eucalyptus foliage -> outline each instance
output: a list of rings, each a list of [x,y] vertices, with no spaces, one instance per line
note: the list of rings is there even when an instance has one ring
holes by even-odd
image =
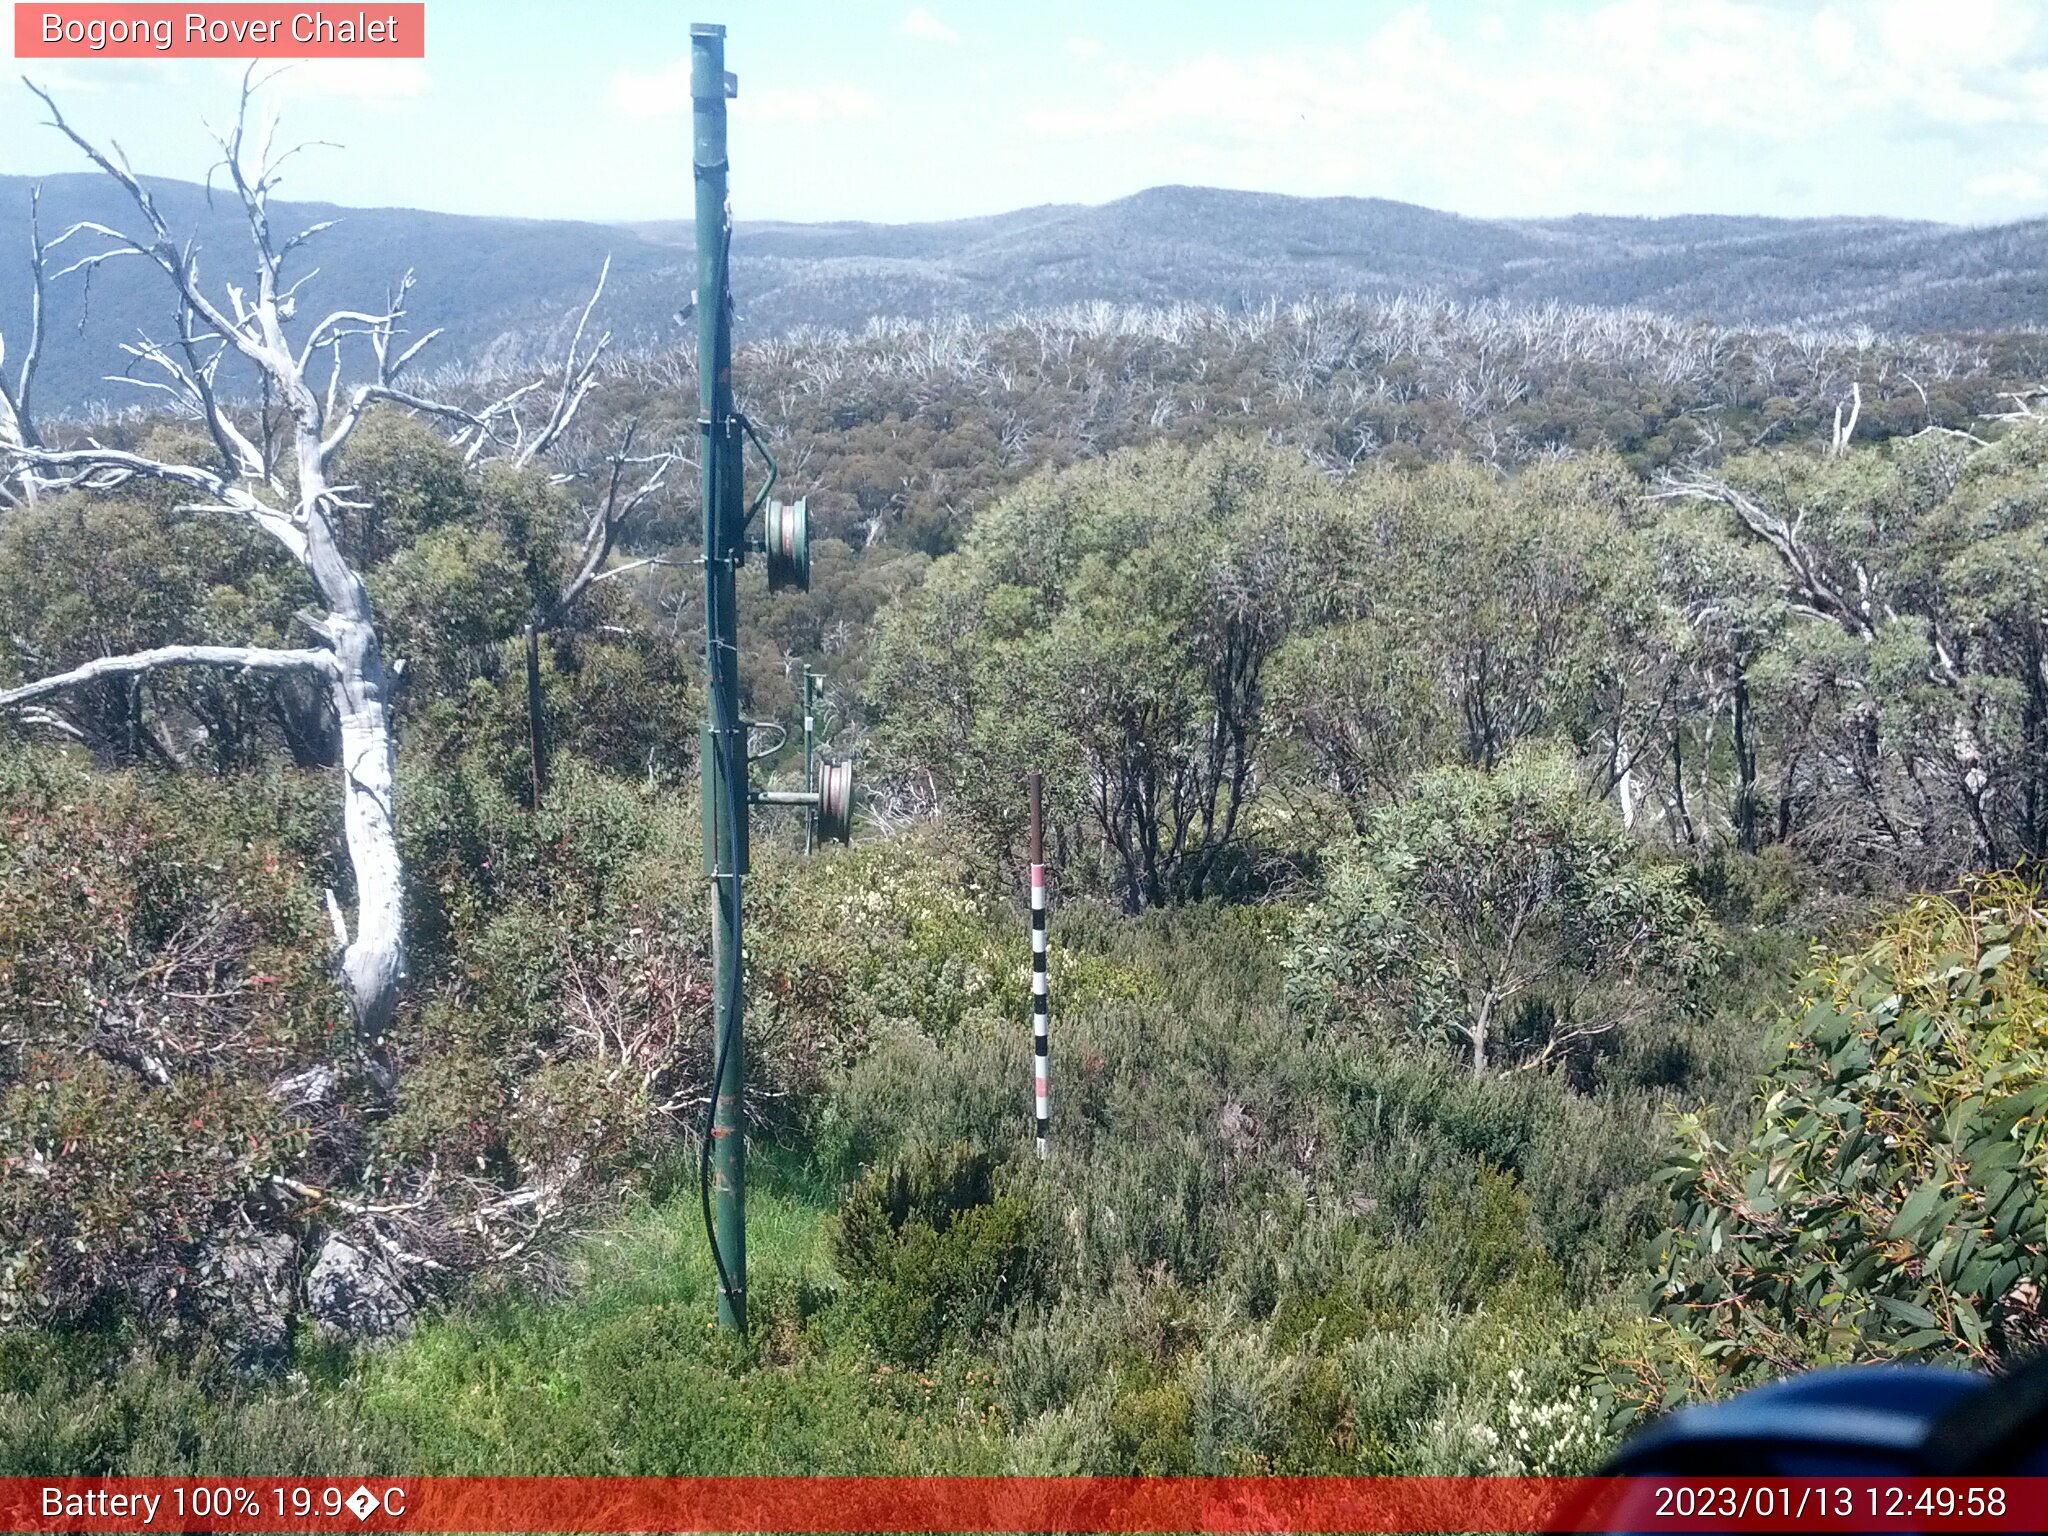
[[[1983,1363],[2011,1359],[2048,1339],[2042,1287],[2048,1239],[2048,919],[2038,889],[2010,878],[1916,899],[1862,948],[1823,962],[1802,984],[1789,1044],[1742,1137],[1723,1145],[1697,1113],[1680,1117],[1681,1155],[1668,1171],[1681,1203],[1678,1227],[1658,1243],[1659,1310],[1674,1329],[1680,1352],[1734,1376],[1854,1359],[1955,1355]]]
[[[1710,922],[1681,868],[1651,861],[1607,808],[1585,798],[1570,759],[1554,751],[1523,750],[1494,771],[1444,768],[1417,776],[1402,797],[1374,812],[1362,837],[1332,853],[1321,897],[1298,920],[1288,961],[1290,994],[1297,1004],[1336,1024],[1459,1049],[1476,1073],[1562,1061],[1624,1025],[1678,1005],[1683,988],[1706,971],[1714,952]]]
[[[1298,456],[1225,440],[1191,452],[1166,446],[1125,454],[1031,482],[981,515],[960,553],[946,558],[884,618],[869,692],[877,713],[876,739],[890,770],[928,782],[993,849],[1007,848],[1020,829],[1019,784],[1032,766],[1046,771],[1051,813],[1075,852],[1100,865],[1131,911],[1215,892],[1249,802],[1263,726],[1264,674],[1275,650],[1327,586],[1329,563],[1316,557],[1336,527],[1329,484]]]

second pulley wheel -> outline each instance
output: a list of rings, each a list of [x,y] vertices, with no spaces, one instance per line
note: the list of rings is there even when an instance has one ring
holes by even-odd
[[[852,823],[854,774],[852,760],[826,760],[819,765],[817,789],[816,826],[820,840],[833,840],[843,844],[849,843]]]

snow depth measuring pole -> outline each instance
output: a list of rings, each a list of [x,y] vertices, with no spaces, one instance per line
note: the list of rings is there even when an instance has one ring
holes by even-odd
[[[807,726],[804,790],[751,790],[749,782],[749,723],[740,716],[735,576],[750,550],[765,555],[769,590],[808,590],[810,564],[806,501],[769,501],[776,476],[774,461],[752,426],[735,407],[731,377],[732,313],[729,277],[732,232],[727,185],[726,100],[737,93],[737,78],[724,69],[724,26],[700,23],[692,26],[693,163],[695,184],[696,302],[707,700],[700,756],[705,871],[713,887],[712,967],[714,980],[712,1088],[700,1159],[700,1203],[717,1273],[720,1322],[729,1329],[746,1331],[743,988],[741,887],[748,865],[748,808],[755,803],[805,808],[811,821],[806,846],[823,839],[850,840],[854,771],[850,760],[812,760]],[[744,496],[744,443],[752,443],[765,462],[767,480],[750,505]],[[763,538],[749,542],[746,527],[765,508]],[[809,717],[811,692],[807,673],[805,707]]]
[[[1034,1117],[1037,1156],[1043,1161],[1049,1154],[1049,992],[1047,937],[1047,897],[1043,850],[1042,782],[1040,772],[1032,769],[1026,778],[1029,800],[1029,884],[1031,917]]]

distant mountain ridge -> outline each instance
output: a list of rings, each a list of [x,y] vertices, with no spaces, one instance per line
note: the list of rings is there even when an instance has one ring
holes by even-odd
[[[1047,205],[979,218],[920,224],[741,222],[735,234],[735,289],[743,331],[757,335],[806,325],[857,329],[873,317],[997,316],[1075,302],[1255,304],[1325,293],[1429,289],[1466,300],[1630,306],[1713,323],[1859,325],[1894,331],[2002,330],[2048,324],[2048,219],[1981,229],[1879,218],[1780,219],[1719,216],[1483,220],[1375,198],[1308,198],[1192,187],[1158,187],[1101,206]],[[430,358],[458,367],[520,359],[543,349],[571,322],[607,255],[613,267],[601,320],[627,348],[685,340],[677,319],[695,278],[688,221],[610,225],[277,203],[272,218],[280,229],[339,219],[306,250],[322,274],[305,290],[307,311],[374,304],[409,266],[418,276],[411,309],[420,325],[446,328]],[[118,344],[142,329],[161,335],[167,314],[161,277],[137,262],[114,262],[95,274],[89,313],[75,279],[54,297],[41,391],[50,409],[143,398],[101,376],[119,370]],[[197,236],[211,280],[242,279],[248,237],[226,201],[189,182],[150,183],[173,227]],[[0,332],[17,358],[27,327],[26,245],[30,179],[0,176]],[[81,218],[128,223],[119,190],[96,175],[41,178],[46,236]]]

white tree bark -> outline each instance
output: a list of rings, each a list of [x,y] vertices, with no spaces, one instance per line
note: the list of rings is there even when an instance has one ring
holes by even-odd
[[[1857,591],[1853,600],[1823,575],[1819,558],[1800,538],[1799,519],[1786,520],[1723,480],[1703,475],[1679,476],[1666,473],[1659,496],[1714,501],[1733,509],[1744,526],[1776,553],[1790,578],[1794,610],[1832,623],[1868,646],[1878,641],[1880,623],[1899,619],[1891,604],[1873,597],[1873,578],[1860,559],[1853,564]],[[1971,698],[1964,675],[1935,618],[1920,616],[1934,660],[1927,679],[1951,692],[1957,698],[1950,726],[1950,757],[1961,799],[1970,817],[1979,855],[1994,863],[2002,861],[2001,843],[1991,822],[1992,783],[1984,767],[1985,756],[1975,700]],[[1836,453],[1845,451],[1854,423],[1853,413],[1845,429],[1837,424]],[[1854,396],[1860,408],[1860,387]]]
[[[1843,404],[1838,401],[1835,408],[1829,457],[1840,458],[1846,454],[1858,421],[1862,404],[1860,382],[1853,382],[1851,399],[1845,420]]]
[[[43,338],[47,283],[46,247],[42,241],[38,216],[40,187],[31,191],[29,259],[30,279],[30,321],[26,344],[11,385],[6,374],[7,354],[4,337],[0,337],[0,454],[10,447],[32,447],[41,445],[34,426],[33,393]],[[15,481],[5,460],[0,460],[0,507],[34,500],[33,482]]]
[[[155,648],[149,651],[97,659],[65,673],[54,675],[11,690],[0,690],[0,707],[12,708],[104,678],[186,666],[218,666],[257,671],[312,671],[334,676],[337,671],[334,655],[326,651],[185,645]]]
[[[1617,726],[1612,737],[1615,759],[1623,764],[1616,781],[1620,810],[1625,830],[1634,831],[1640,797],[1634,774],[1635,757],[1628,752],[1626,743]]]
[[[225,284],[223,302],[202,285],[195,249],[177,239],[117,148],[105,153],[68,124],[49,93],[31,84],[58,129],[125,192],[147,229],[136,235],[91,220],[74,225],[45,245],[37,234],[30,250],[37,320],[19,383],[0,394],[0,481],[18,502],[48,490],[106,490],[138,478],[174,483],[198,495],[185,509],[241,516],[275,540],[303,567],[323,611],[302,616],[321,648],[299,651],[187,646],[106,659],[0,694],[0,707],[14,709],[105,676],[193,665],[316,672],[327,677],[340,732],[345,838],[355,886],[353,934],[337,915],[342,971],[373,1076],[391,1086],[383,1042],[406,974],[404,890],[396,821],[394,740],[386,672],[368,591],[340,545],[338,513],[355,504],[329,478],[330,467],[368,406],[381,400],[452,422],[472,461],[490,447],[526,463],[558,440],[595,384],[597,361],[609,338],[581,352],[594,296],[581,317],[552,407],[534,435],[519,420],[519,402],[542,386],[536,381],[476,410],[426,399],[399,387],[398,376],[438,332],[401,344],[408,273],[382,311],[339,310],[314,323],[296,349],[284,331],[306,277],[283,284],[284,259],[325,225],[278,240],[271,229],[267,200],[292,149],[273,156],[268,136],[251,162],[245,137],[254,82],[246,77],[233,130],[221,136],[221,169],[241,202],[256,255],[254,290]],[[138,383],[165,392],[205,423],[222,462],[217,466],[163,462],[91,442],[56,448],[39,435],[29,408],[48,250],[71,240],[102,242],[54,276],[124,257],[145,259],[166,274],[176,302],[177,340],[171,345],[144,340],[126,350],[153,373]],[[219,365],[232,356],[255,370],[285,414],[285,431],[242,431],[216,383]],[[343,392],[343,349],[371,358],[371,379]],[[323,392],[308,381],[323,353],[329,379]]]

